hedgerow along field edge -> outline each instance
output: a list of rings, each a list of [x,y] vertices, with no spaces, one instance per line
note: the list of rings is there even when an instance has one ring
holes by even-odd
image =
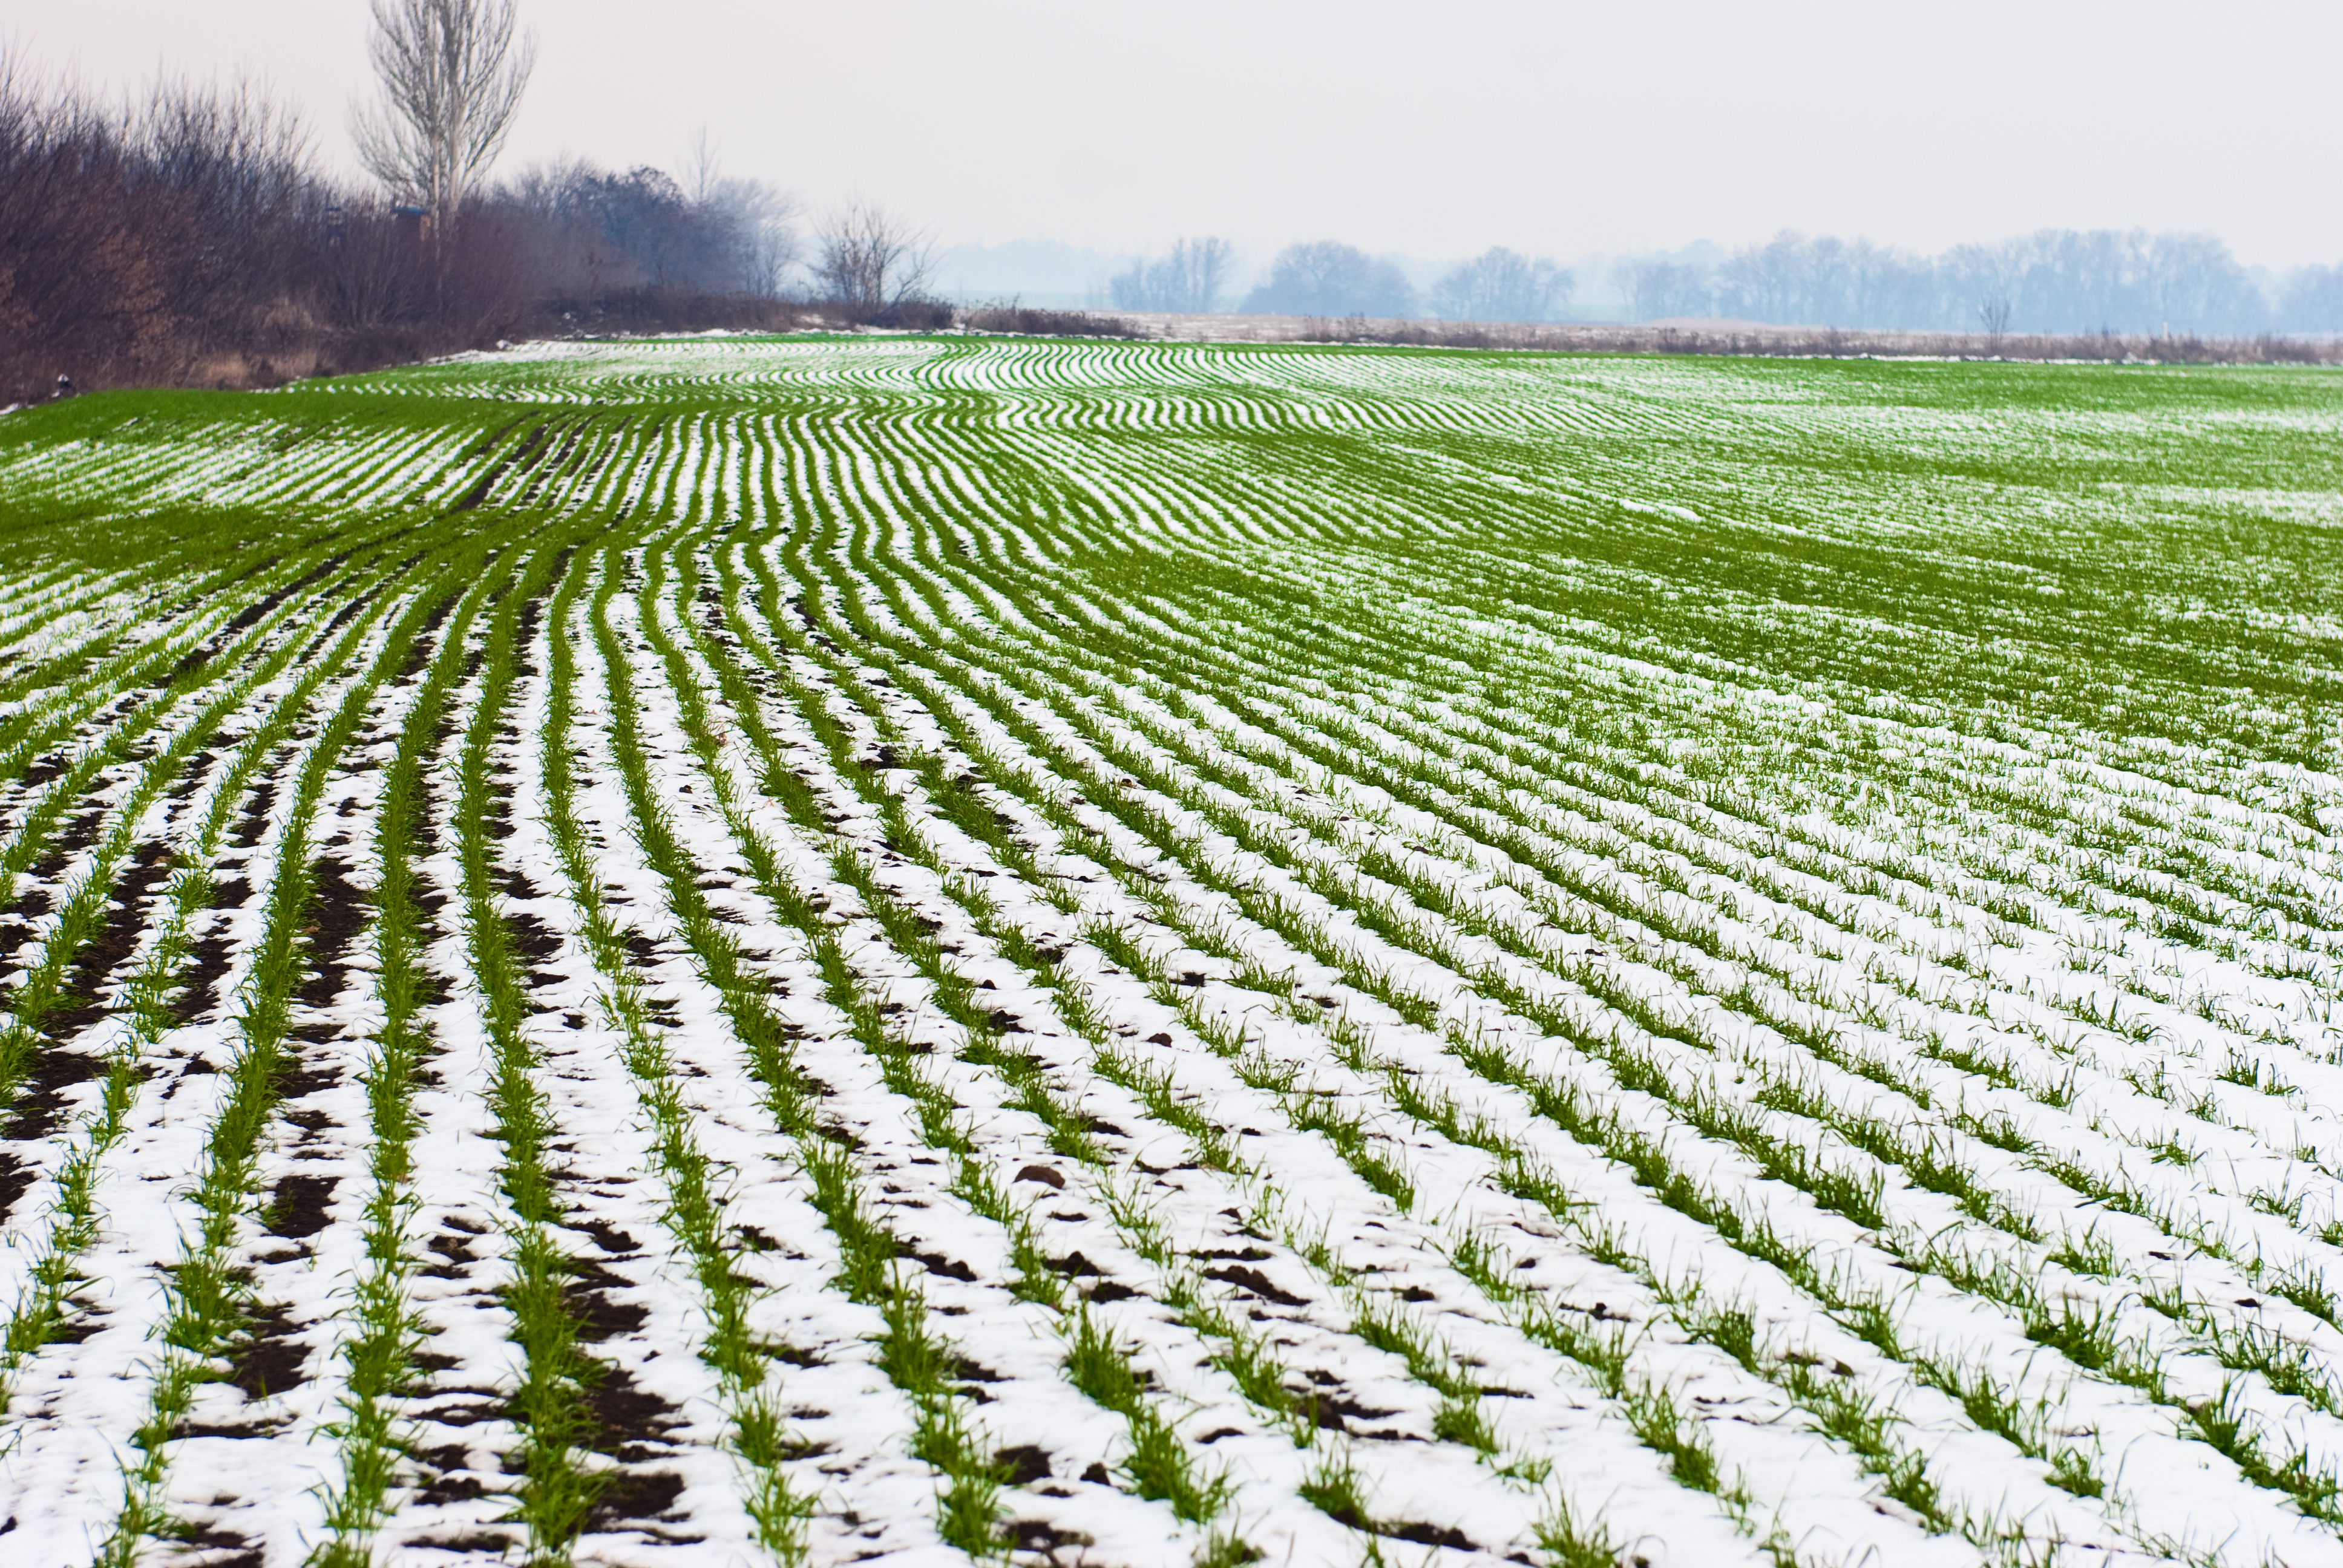
[[[8,1251],[0,1507],[41,1562],[1061,1563],[2343,1563],[2338,811],[2338,382],[2309,371],[1556,358],[1467,353],[893,338],[558,345],[256,396],[108,394],[0,419],[0,852]]]

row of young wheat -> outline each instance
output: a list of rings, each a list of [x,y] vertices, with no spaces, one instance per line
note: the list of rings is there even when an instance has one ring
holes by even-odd
[[[2336,1379],[2337,879],[2314,658],[2267,636],[2261,694],[2201,679],[2212,654],[2174,635],[2147,660],[2078,622],[2061,665],[2005,589],[2031,571],[2012,512],[1965,478],[1977,417],[1870,411],[1806,372],[1146,346],[727,343],[556,351],[235,403],[94,400],[0,454],[12,518],[0,738],[15,945],[0,1065],[13,1115],[6,1503],[36,1553],[126,1563],[195,1546],[337,1564],[519,1550],[535,1561],[950,1560],[1727,1562],[2343,1561],[2343,1384]],[[2058,417],[2094,439],[2188,426],[2153,409]],[[2262,742],[2193,745],[2107,712],[2129,704]],[[1886,445],[1905,471],[1854,481],[1829,463]],[[1883,574],[1960,612],[1879,603]]]

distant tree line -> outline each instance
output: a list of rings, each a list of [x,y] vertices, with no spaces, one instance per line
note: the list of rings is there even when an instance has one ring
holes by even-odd
[[[1742,247],[1712,267],[1661,257],[1628,263],[1614,276],[1634,321],[1716,317],[1815,327],[1985,334],[2244,337],[2269,333],[2343,333],[2343,266],[2302,267],[2267,290],[2215,236],[2197,234],[2046,230],[1996,244],[1958,246],[1933,257],[1860,241],[1785,232],[1766,243]],[[1420,293],[1393,262],[1332,239],[1295,244],[1279,252],[1260,282],[1238,295],[1232,246],[1223,239],[1182,239],[1168,255],[1138,263],[1111,280],[1115,308],[1183,313],[1219,310],[1329,319],[1417,319],[1534,325],[1568,318],[1577,279],[1556,262],[1498,247],[1457,266]]]
[[[950,324],[950,309],[931,299],[932,241],[871,201],[849,202],[818,224],[810,248],[801,245],[791,199],[760,181],[726,177],[703,134],[679,176],[646,165],[617,171],[577,159],[540,165],[498,183],[488,178],[534,63],[531,39],[518,34],[512,0],[373,0],[372,60],[381,97],[354,115],[352,132],[373,185],[356,188],[324,173],[300,116],[256,85],[160,80],[132,103],[111,102],[35,74],[0,50],[0,404],[108,383],[240,385],[389,363],[520,336],[575,330],[795,326],[809,309],[835,323]]]
[[[1234,247],[1228,240],[1212,236],[1179,240],[1167,256],[1140,262],[1110,279],[1110,294],[1116,309],[1204,315],[1220,309],[1234,275]]]
[[[249,378],[250,362],[351,368],[567,325],[724,325],[783,294],[799,248],[788,200],[760,183],[703,176],[688,185],[652,166],[614,171],[576,161],[527,170],[505,184],[475,186],[445,212],[387,192],[347,189],[320,173],[298,118],[254,87],[162,83],[128,108],[31,84],[0,62],[0,402],[25,399],[68,375],[84,386],[135,381],[177,383]]]
[[[2248,337],[2104,334],[1989,336],[1981,332],[1805,327],[1728,321],[1644,324],[1501,324],[1421,319],[1375,321],[1354,316],[1343,318],[1306,317],[1295,323],[1246,335],[1257,341],[1356,344],[1567,353],[1878,358],[1997,358],[2020,361],[2220,365],[2343,365],[2343,336],[2258,334]],[[1175,327],[1166,336],[1198,336]]]
[[[1443,319],[1520,323],[1549,322],[1567,309],[1574,282],[1572,272],[1547,259],[1523,256],[1503,247],[1494,248],[1445,274],[1423,298],[1397,265],[1341,242],[1327,240],[1290,245],[1273,259],[1267,276],[1234,302],[1239,314],[1413,319],[1428,307]],[[1229,307],[1235,272],[1235,247],[1222,237],[1181,239],[1166,256],[1140,261],[1110,280],[1111,301],[1118,310],[1206,314]]]
[[[0,403],[44,394],[64,375],[79,384],[236,382],[310,368],[354,368],[566,325],[727,325],[782,293],[799,248],[788,201],[759,183],[704,177],[689,186],[652,166],[614,172],[578,161],[532,169],[502,185],[475,186],[445,212],[382,191],[347,189],[320,173],[298,117],[248,84],[224,87],[164,81],[132,106],[111,106],[29,80],[0,61]]]
[[[299,115],[256,85],[164,79],[119,104],[32,74],[0,48],[0,404],[106,383],[236,384],[361,368],[535,333],[822,324],[938,327],[961,319],[932,295],[933,237],[867,199],[838,206],[801,242],[790,198],[759,181],[726,177],[704,135],[679,172],[565,160],[489,179],[534,65],[533,40],[518,31],[515,0],[370,0],[377,99],[354,116],[351,131],[373,185],[355,187],[325,174]],[[1996,245],[1958,246],[1935,256],[1787,232],[1707,267],[1659,258],[1627,265],[1617,278],[1638,320],[1721,317],[1831,329],[2202,336],[2343,332],[2343,267],[2305,268],[2268,291],[2212,236],[2046,230]],[[1576,279],[1553,260],[1496,247],[1452,268],[1421,294],[1393,261],[1331,239],[1290,245],[1241,296],[1234,246],[1217,236],[1191,236],[1111,280],[1116,308],[1182,315],[1234,309],[1346,325],[1420,318],[1533,327],[1568,316]],[[980,314],[992,330],[1103,330],[1099,318],[1024,310],[1012,302]]]
[[[106,367],[175,368],[256,335],[289,297],[315,295],[323,282],[326,221],[336,198],[315,178],[299,124],[249,85],[217,87],[164,80],[135,104],[104,108],[77,95],[44,90],[0,57],[0,400],[20,399],[65,374],[102,375]]]
[[[1656,258],[1621,267],[1617,277],[1634,318],[1721,317],[1803,326],[1984,333],[2242,336],[2268,331],[2314,333],[2343,332],[2343,266],[2302,268],[2267,292],[2219,240],[2208,235],[2046,229],[2000,243],[1959,246],[1930,257],[1857,240],[1784,232],[1765,244],[1742,247],[1711,270]]]

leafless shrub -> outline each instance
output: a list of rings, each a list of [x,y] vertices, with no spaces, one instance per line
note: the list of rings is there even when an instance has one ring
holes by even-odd
[[[1379,333],[1370,328],[1366,318],[1362,313],[1337,317],[1305,315],[1302,319],[1302,326],[1293,337],[1295,341],[1326,343],[1381,342],[1389,340],[1386,333]],[[1388,330],[1406,330],[1395,327]]]
[[[12,60],[0,58],[0,332],[9,384],[0,396],[12,401],[64,372],[84,377],[121,359],[142,359],[167,337],[170,317],[157,259],[129,223],[132,162],[124,128],[82,96],[34,81]],[[36,369],[42,361],[69,355],[75,361]]]
[[[729,180],[703,157],[689,193],[654,169],[615,176],[574,163],[500,190],[478,185],[447,215],[337,191],[317,174],[301,122],[260,84],[159,80],[129,105],[106,105],[65,83],[37,77],[0,52],[0,403],[41,395],[65,375],[85,390],[128,383],[249,384],[324,367],[350,370],[537,332],[798,325],[778,297],[792,246],[787,199],[755,182]],[[948,307],[920,306],[931,328],[950,325]]]
[[[829,304],[860,322],[875,322],[921,300],[936,263],[933,237],[870,200],[856,197],[832,211],[820,226],[813,273]]]
[[[303,232],[317,206],[306,138],[297,119],[248,81],[218,87],[161,80],[132,108],[106,108],[69,85],[43,82],[0,58],[0,372],[12,397],[67,373],[84,386],[123,377],[174,378],[223,344],[249,339],[272,319],[306,264]]]
[[[378,203],[338,209],[319,273],[321,303],[328,320],[337,327],[368,330],[420,320],[430,304],[432,277],[411,226]]]
[[[1151,336],[1141,326],[1122,317],[1085,312],[1027,307],[1013,300],[977,307],[960,313],[960,324],[970,331],[1029,336],[1071,337],[1136,339]]]
[[[1997,359],[2040,362],[2236,364],[2343,364],[2343,339],[2268,335],[2227,337],[2097,334],[2072,336],[2008,334],[1997,339],[1977,333],[1919,332],[1850,332],[1829,329],[1765,328],[1705,330],[1663,327],[1539,326],[1378,319],[1300,317],[1267,333],[1249,323],[1240,334],[1252,340],[1604,354],[1627,353],[1786,357]],[[1178,327],[1182,337],[1240,336],[1192,319]]]
[[[182,331],[199,322],[214,338],[243,337],[296,286],[303,256],[303,230],[315,216],[318,190],[308,133],[299,117],[253,80],[238,79],[221,85],[168,79],[156,83],[130,121],[129,136],[138,166],[138,200],[150,210],[143,226],[173,238],[163,259],[176,320]],[[156,207],[168,207],[167,220],[156,222]]]

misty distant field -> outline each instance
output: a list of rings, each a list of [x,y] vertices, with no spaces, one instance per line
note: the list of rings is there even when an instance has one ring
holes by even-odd
[[[2343,378],[2313,371],[1676,360],[938,338],[556,345],[265,395],[108,394],[0,417],[0,1094],[5,1100],[0,1553],[17,1563],[624,1563],[1560,1564],[2343,1563]]]

